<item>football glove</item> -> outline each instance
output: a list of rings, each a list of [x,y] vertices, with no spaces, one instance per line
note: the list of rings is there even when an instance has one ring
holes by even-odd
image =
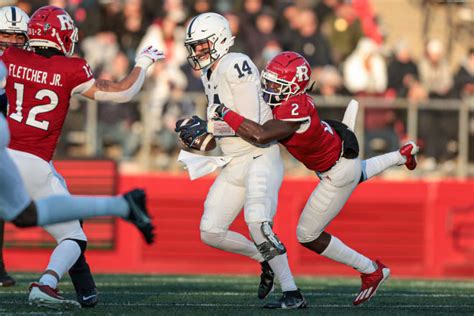
[[[148,46],[140,52],[137,56],[135,60],[135,66],[140,67],[146,70],[148,68],[155,62],[159,60],[164,59],[165,57],[164,52],[160,51],[152,46]]]
[[[218,120],[222,121],[223,120],[225,115],[231,110],[223,104],[214,104],[210,106],[209,106],[207,110],[208,114],[208,118],[212,120],[218,121]]]
[[[179,137],[182,143],[186,146],[190,148],[194,148],[197,138],[207,133],[207,122],[195,115],[190,119],[182,119],[177,121],[176,124],[175,132],[179,133]]]

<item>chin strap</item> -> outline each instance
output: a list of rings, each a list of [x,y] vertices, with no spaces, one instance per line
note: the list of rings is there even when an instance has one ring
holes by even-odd
[[[312,91],[314,87],[316,82],[314,81],[310,83],[309,87],[304,90],[304,93],[309,92],[311,92]]]

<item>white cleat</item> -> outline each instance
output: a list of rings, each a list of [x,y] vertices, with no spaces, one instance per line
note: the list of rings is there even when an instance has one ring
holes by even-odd
[[[57,289],[54,289],[47,285],[44,285],[40,283],[34,282],[30,286],[30,291],[28,300],[30,305],[34,305],[42,307],[45,307],[57,310],[71,310],[80,309],[81,305],[77,302],[73,300],[68,300],[63,297],[59,294]]]

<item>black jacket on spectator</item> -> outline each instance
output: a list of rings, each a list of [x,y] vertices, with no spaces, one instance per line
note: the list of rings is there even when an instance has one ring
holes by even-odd
[[[333,63],[331,55],[331,48],[329,43],[327,39],[319,32],[314,35],[307,37],[302,37],[301,35],[297,35],[294,39],[293,45],[291,49],[298,52],[304,56],[312,67],[319,67]]]
[[[474,74],[469,73],[465,67],[461,66],[455,76],[454,79],[453,96],[459,98],[460,98],[466,93],[465,88],[469,84],[474,86],[474,78]],[[474,87],[470,90],[473,91]]]
[[[410,61],[406,63],[403,63],[395,59],[390,62],[388,69],[388,88],[393,88],[396,92],[397,96],[402,97],[406,97],[408,92],[409,87],[405,86],[404,82],[403,82],[406,75],[412,75],[414,79],[418,80],[419,78],[418,70],[417,66],[414,62]]]

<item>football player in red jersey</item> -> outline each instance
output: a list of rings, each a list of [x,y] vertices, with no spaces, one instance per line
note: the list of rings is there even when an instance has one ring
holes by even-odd
[[[223,120],[231,126],[239,136],[253,143],[264,144],[277,140],[286,147],[289,152],[309,169],[315,171],[320,179],[320,183],[312,193],[303,210],[297,228],[297,238],[304,247],[333,260],[352,267],[360,272],[362,283],[360,291],[352,303],[358,305],[370,299],[375,293],[377,289],[389,276],[390,270],[378,260],[374,261],[353,250],[336,237],[325,232],[325,228],[337,215],[358,184],[392,166],[405,164],[410,171],[416,167],[416,155],[419,148],[412,142],[405,145],[399,150],[362,161],[358,158],[358,146],[356,137],[352,131],[355,115],[349,108],[342,122],[321,120],[311,97],[306,93],[310,82],[311,68],[305,58],[294,52],[282,52],[270,61],[262,73],[262,83],[263,97],[272,108],[274,119],[260,125],[250,120],[245,119],[222,104],[217,104],[209,109],[217,120]]]
[[[9,45],[14,45],[18,47],[24,47],[27,41],[27,24],[29,20],[28,15],[19,8],[14,6],[6,6],[0,8],[0,55]],[[0,286],[12,286],[17,282],[6,272],[3,260],[3,248],[4,226],[4,221],[0,220]],[[0,89],[0,114],[6,115],[7,101],[4,89]]]
[[[69,106],[70,97],[77,94],[100,101],[127,102],[138,92],[143,84],[146,70],[157,60],[164,58],[163,54],[153,47],[148,47],[137,56],[135,68],[123,80],[116,82],[94,79],[92,71],[84,59],[72,57],[78,33],[73,20],[65,10],[52,6],[47,6],[39,9],[32,15],[28,25],[29,46],[31,51],[24,50],[14,47],[7,48],[1,58],[8,68],[8,77],[5,88],[9,102],[8,121],[11,133],[11,141],[9,145],[9,153],[17,165],[30,196],[35,200],[47,196],[61,194],[69,194],[63,179],[55,170],[51,162],[56,146]],[[58,282],[64,273],[69,270],[86,249],[87,239],[78,220],[51,226],[44,227],[56,240],[58,244],[52,255],[48,266],[38,283],[33,283],[33,289],[40,289],[30,292],[30,302],[38,303],[43,301],[47,306],[65,307],[63,301],[44,291],[45,286],[55,291]],[[94,306],[97,301],[96,289],[86,286],[93,284],[92,278],[84,281],[84,285],[79,285],[78,299],[85,306]],[[39,300],[37,295],[43,295]]]

